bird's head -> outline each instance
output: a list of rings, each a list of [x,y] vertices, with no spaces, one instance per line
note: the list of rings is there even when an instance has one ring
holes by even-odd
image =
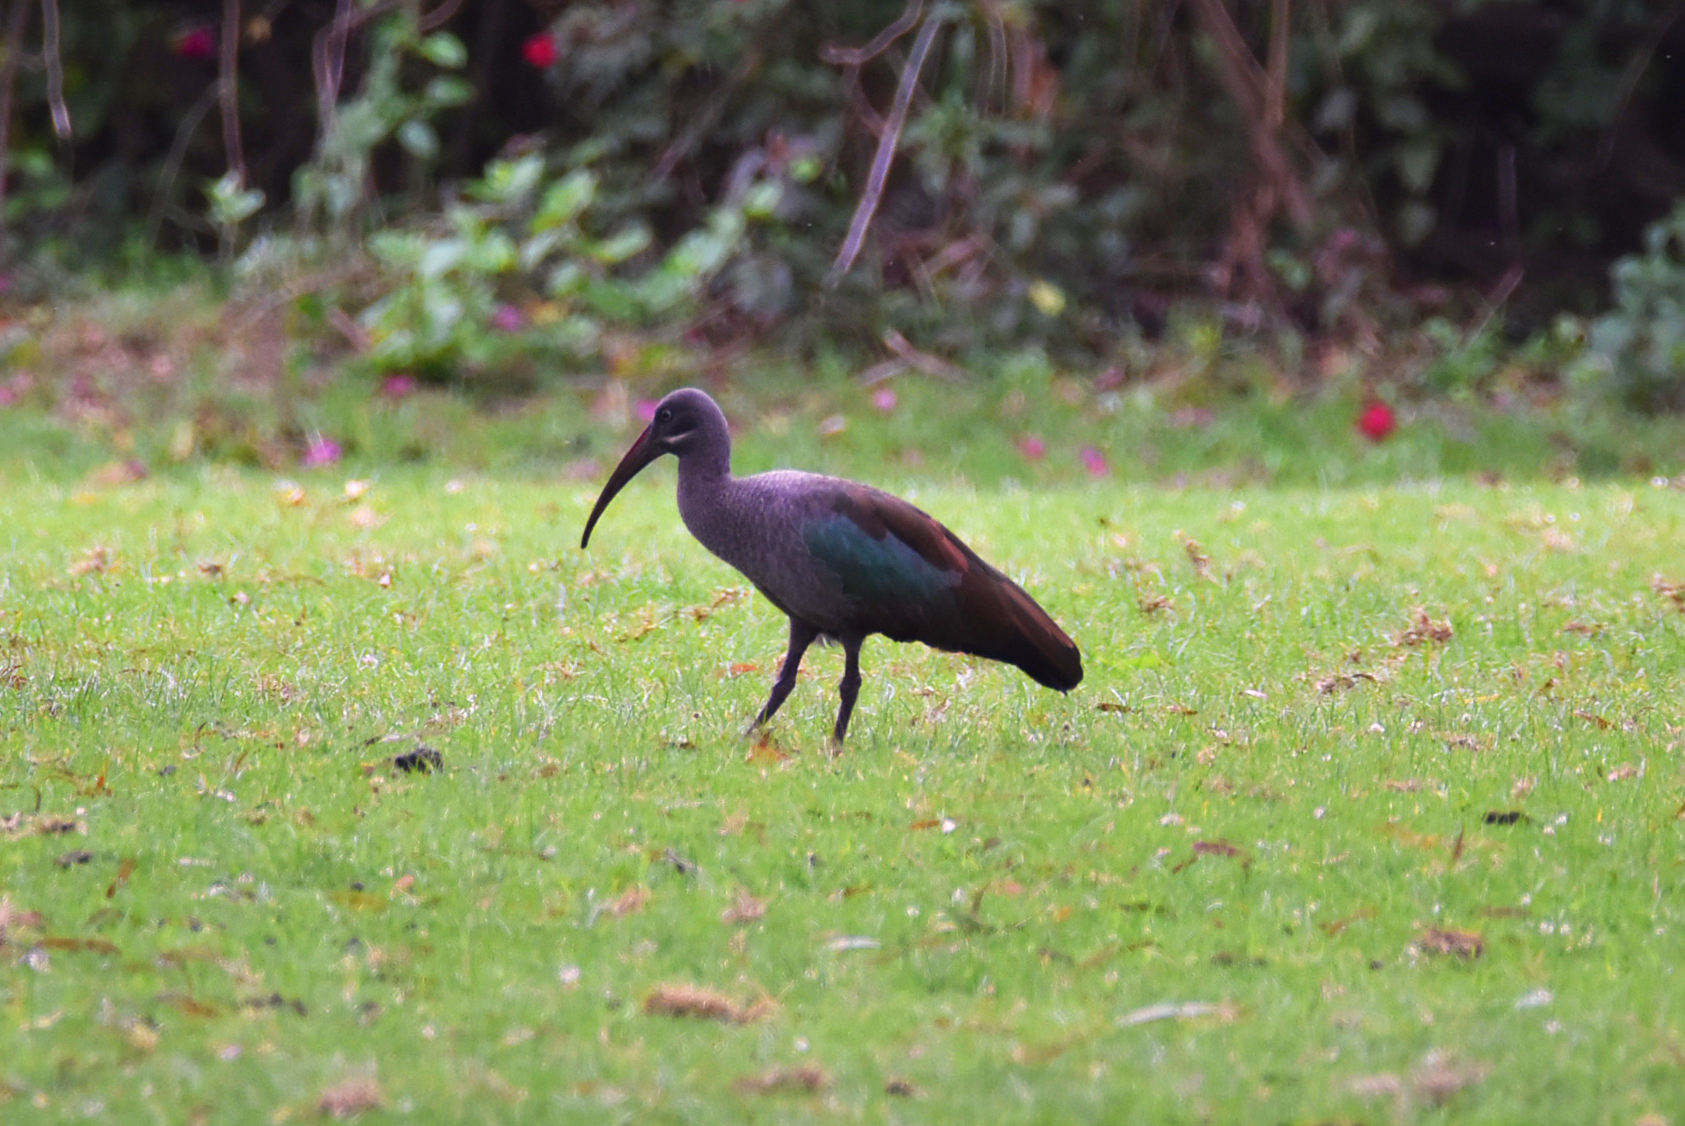
[[[671,392],[659,402],[650,422],[624,455],[608,479],[591,512],[582,536],[581,547],[586,547],[595,524],[619,491],[645,467],[663,455],[671,453],[685,461],[693,456],[713,457],[728,464],[729,436],[724,417],[716,403],[704,392],[691,387]]]

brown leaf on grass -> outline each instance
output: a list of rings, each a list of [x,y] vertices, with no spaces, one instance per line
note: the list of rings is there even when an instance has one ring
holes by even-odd
[[[1415,622],[1394,636],[1394,647],[1415,647],[1427,642],[1442,643],[1448,642],[1455,634],[1450,621],[1438,621],[1431,619],[1425,609],[1418,609],[1415,613]]]
[[[1656,574],[1651,577],[1650,587],[1658,594],[1672,601],[1676,609],[1685,614],[1685,581],[1675,582],[1664,580],[1660,574]]]
[[[1561,632],[1578,634],[1590,637],[1596,637],[1603,633],[1605,628],[1601,623],[1585,622],[1578,619],[1573,619],[1561,626]]]
[[[1398,792],[1417,792],[1430,787],[1430,784],[1417,779],[1400,779],[1398,780],[1388,780],[1383,783],[1386,788]]]
[[[1243,866],[1249,866],[1252,858],[1245,849],[1220,839],[1213,840],[1201,840],[1194,842],[1193,847],[1195,855],[1204,855],[1217,856],[1240,860]]]
[[[644,1001],[643,1009],[646,1014],[720,1021],[724,1023],[745,1024],[758,1020],[772,1011],[774,1002],[764,998],[749,1005],[741,1005],[725,994],[700,986],[680,984],[659,986]]]
[[[736,925],[760,919],[765,915],[767,905],[766,901],[755,898],[746,888],[738,886],[735,902],[723,912],[720,917],[722,922],[728,925]]]
[[[1321,929],[1328,937],[1336,937],[1345,931],[1352,923],[1377,917],[1378,911],[1373,907],[1364,907],[1340,919],[1319,925]]]
[[[1202,579],[1208,579],[1210,575],[1210,556],[1204,552],[1202,546],[1198,541],[1187,537],[1183,542],[1184,550],[1196,574]]]
[[[86,821],[54,814],[32,814],[19,812],[9,817],[0,817],[0,833],[4,833],[8,839],[15,840],[34,835],[52,836],[73,833],[86,836],[88,831]]]
[[[628,888],[607,906],[606,912],[617,918],[641,911],[650,901],[652,894],[648,888],[641,884],[636,884]]]
[[[823,1069],[813,1065],[775,1067],[760,1074],[739,1078],[735,1084],[739,1092],[744,1094],[811,1093],[822,1090],[830,1085],[830,1076]]]
[[[789,760],[793,756],[780,747],[774,737],[763,729],[755,738],[745,757],[745,762],[754,765],[777,765]]]
[[[1354,688],[1359,682],[1378,683],[1378,678],[1373,674],[1359,671],[1352,673],[1337,673],[1317,679],[1316,688],[1320,694],[1329,694]]]
[[[37,912],[23,909],[15,905],[7,895],[0,894],[0,947],[4,947],[23,930],[34,930],[42,924],[42,916]]]
[[[1483,938],[1478,934],[1430,927],[1414,943],[1421,952],[1436,955],[1451,955],[1464,959],[1478,958],[1484,951]]]
[[[130,458],[111,461],[90,471],[84,479],[84,486],[93,489],[109,489],[143,480],[149,475],[148,467],[138,459]]]
[[[903,1078],[893,1077],[886,1081],[884,1089],[884,1094],[899,1097],[913,1097],[917,1095],[917,1090],[911,1082]]]
[[[1134,709],[1129,705],[1112,701],[1100,701],[1095,705],[1096,709],[1103,712],[1122,713],[1129,713]]]
[[[121,860],[115,877],[106,890],[106,899],[114,898],[118,890],[123,887],[138,867],[138,863],[133,857],[126,857]]]
[[[1169,596],[1160,594],[1152,595],[1138,595],[1138,609],[1142,614],[1150,615],[1175,608],[1173,599]]]
[[[365,1112],[381,1108],[384,1104],[383,1095],[374,1077],[360,1076],[343,1080],[323,1090],[318,1101],[318,1109],[322,1114],[341,1120],[356,1118]]]
[[[1600,730],[1608,730],[1613,726],[1612,721],[1603,716],[1582,709],[1578,709],[1573,712],[1575,717],[1593,724]]]
[[[1642,775],[1642,768],[1630,764],[1623,764],[1609,771],[1606,779],[1610,782],[1628,780]]]
[[[1460,1062],[1435,1050],[1429,1054],[1410,1076],[1411,1088],[1418,1097],[1435,1106],[1441,1106],[1462,1089],[1481,1082],[1491,1070],[1486,1065]]]
[[[106,573],[113,564],[112,552],[104,546],[97,545],[90,548],[78,559],[70,564],[67,572],[74,577],[80,577],[91,573],[96,574]]]

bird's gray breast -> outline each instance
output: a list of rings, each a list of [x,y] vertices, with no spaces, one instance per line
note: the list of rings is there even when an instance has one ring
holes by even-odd
[[[842,629],[850,606],[835,574],[812,554],[803,538],[803,528],[824,505],[823,497],[830,478],[796,471],[776,471],[739,479],[680,480],[678,494],[679,512],[690,532],[712,553],[738,570],[785,613],[801,619],[826,633]]]

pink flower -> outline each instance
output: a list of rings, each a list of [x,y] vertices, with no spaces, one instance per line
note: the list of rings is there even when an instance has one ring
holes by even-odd
[[[1359,432],[1372,441],[1378,443],[1384,441],[1394,433],[1397,427],[1396,414],[1388,404],[1378,401],[1370,401],[1361,412],[1355,424]]]
[[[217,38],[215,30],[209,25],[198,25],[182,32],[173,39],[172,48],[178,58],[193,60],[205,60],[215,56],[217,48]]]
[[[382,397],[395,401],[405,398],[416,391],[418,384],[414,375],[407,373],[395,373],[387,375],[380,385],[379,392]]]
[[[1109,464],[1103,453],[1095,446],[1089,445],[1083,447],[1079,454],[1080,459],[1090,476],[1097,479],[1107,477],[1110,472]]]
[[[301,465],[308,468],[314,468],[330,466],[339,462],[343,454],[343,447],[336,441],[321,435],[314,435],[310,439],[300,460]]]
[[[1043,458],[1046,452],[1045,442],[1038,435],[1030,434],[1021,438],[1017,444],[1017,449],[1024,458],[1031,461],[1037,461]]]
[[[491,324],[495,329],[505,332],[519,332],[525,325],[526,319],[524,314],[519,307],[509,304],[501,304],[494,312],[491,318]]]
[[[636,404],[635,409],[638,419],[646,424],[653,421],[658,407],[658,401],[651,399],[639,399]]]
[[[560,52],[553,37],[547,33],[538,33],[530,36],[523,42],[521,50],[523,60],[530,66],[540,69],[548,68],[558,60]]]
[[[893,389],[885,387],[875,391],[871,398],[872,404],[880,413],[889,414],[895,410],[898,403],[898,397]]]

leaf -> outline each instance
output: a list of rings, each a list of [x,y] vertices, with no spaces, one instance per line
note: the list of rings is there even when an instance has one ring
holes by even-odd
[[[463,105],[471,101],[474,95],[474,89],[471,83],[457,76],[436,76],[427,83],[422,96],[431,107],[443,108]]]
[[[651,244],[652,237],[648,228],[640,224],[627,227],[606,239],[591,245],[589,252],[591,257],[597,261],[606,264],[618,264],[642,252]]]
[[[621,917],[641,911],[650,901],[652,894],[648,888],[641,884],[637,884],[630,887],[608,905],[607,912],[615,917]]]
[[[737,925],[761,919],[765,915],[767,902],[756,898],[746,888],[738,886],[735,902],[720,915],[722,923],[729,925]]]
[[[831,1077],[822,1069],[812,1064],[789,1067],[777,1067],[757,1075],[743,1077],[737,1080],[736,1086],[739,1091],[746,1094],[770,1094],[784,1092],[816,1092],[829,1086]]]
[[[725,1023],[746,1024],[770,1014],[775,1006],[769,999],[763,999],[748,1005],[740,1005],[727,995],[705,987],[685,984],[659,986],[646,997],[643,1007],[645,1014],[720,1021]]]
[[[419,119],[411,119],[404,122],[397,131],[397,138],[401,146],[412,155],[424,160],[431,160],[437,156],[439,149],[439,137],[430,123]]]
[[[367,1111],[376,1110],[384,1106],[384,1097],[376,1080],[371,1077],[355,1077],[343,1080],[324,1089],[318,1100],[318,1110],[323,1114],[336,1119],[349,1119],[357,1117]]]
[[[584,169],[574,171],[545,190],[539,209],[531,221],[531,229],[535,232],[565,225],[574,221],[592,201],[597,189],[597,179],[594,173]]]
[[[1466,960],[1480,957],[1484,951],[1483,938],[1477,933],[1430,928],[1417,939],[1416,946],[1421,952],[1436,955],[1451,955]]]
[[[424,58],[438,66],[450,69],[460,69],[467,61],[467,51],[461,40],[451,32],[437,32],[423,39],[419,45],[419,51]]]

